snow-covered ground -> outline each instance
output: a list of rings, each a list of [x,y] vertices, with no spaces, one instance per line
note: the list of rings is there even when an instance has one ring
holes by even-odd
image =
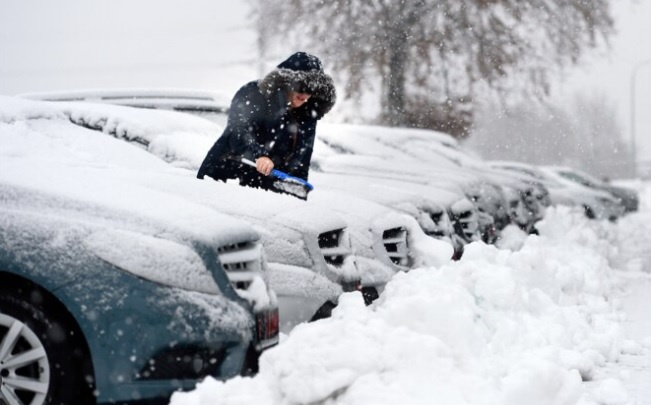
[[[642,193],[641,210],[615,223],[591,221],[564,207],[550,209],[539,226],[540,236],[526,236],[513,229],[498,248],[480,243],[469,244],[462,260],[436,268],[421,268],[395,276],[377,302],[366,308],[359,293],[345,293],[331,318],[298,326],[276,347],[262,355],[259,375],[222,382],[207,378],[192,392],[173,394],[171,405],[254,404],[373,404],[504,405],[651,405],[651,183],[633,183]]]

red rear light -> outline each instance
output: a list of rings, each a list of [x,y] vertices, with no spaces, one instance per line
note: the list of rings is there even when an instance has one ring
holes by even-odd
[[[279,317],[278,308],[262,311],[256,314],[256,327],[259,348],[263,349],[278,343],[279,327]]]
[[[352,281],[341,281],[340,283],[342,287],[343,292],[346,292],[361,291],[362,287],[361,280],[354,280]]]
[[[267,322],[267,336],[272,337],[278,336],[279,332],[279,314],[277,309],[275,309],[272,313]]]

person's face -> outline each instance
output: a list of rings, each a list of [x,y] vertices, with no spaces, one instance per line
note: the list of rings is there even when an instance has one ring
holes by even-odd
[[[292,91],[289,96],[290,98],[290,107],[293,108],[297,108],[301,107],[304,103],[308,101],[310,97],[310,94],[305,93],[301,93]]]

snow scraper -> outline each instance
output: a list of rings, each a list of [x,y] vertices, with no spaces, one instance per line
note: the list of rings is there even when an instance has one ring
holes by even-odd
[[[301,199],[307,199],[307,194],[314,188],[309,182],[276,169],[272,169],[270,176],[277,179],[273,184],[276,189],[295,196]],[[242,158],[241,162],[252,167],[256,167],[256,163],[246,158]]]

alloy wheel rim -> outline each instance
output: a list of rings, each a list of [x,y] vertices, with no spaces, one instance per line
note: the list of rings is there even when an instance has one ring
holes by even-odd
[[[42,405],[45,401],[50,382],[50,369],[46,351],[40,339],[28,326],[12,316],[0,313],[0,404],[13,405]]]

